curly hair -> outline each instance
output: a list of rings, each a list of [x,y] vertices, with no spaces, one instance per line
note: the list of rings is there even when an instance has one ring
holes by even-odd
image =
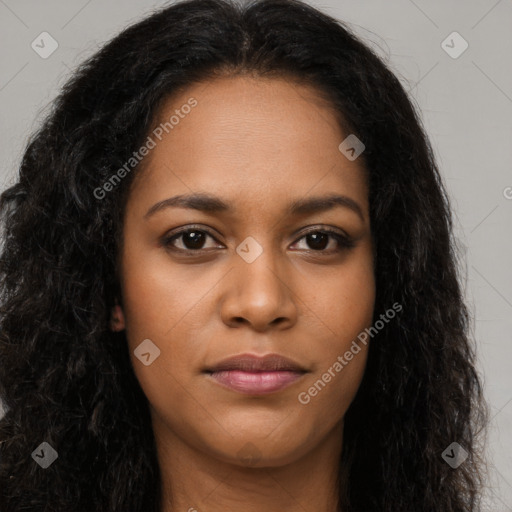
[[[0,421],[0,510],[5,511],[159,511],[161,504],[158,463],[147,400],[132,370],[125,333],[109,330],[109,313],[119,295],[118,259],[126,197],[140,164],[100,201],[94,194],[146,139],[161,105],[170,95],[200,81],[246,73],[259,77],[287,77],[312,86],[328,99],[344,128],[365,142],[364,163],[368,173],[371,231],[375,243],[376,319],[395,301],[404,306],[400,317],[384,326],[370,347],[364,379],[346,415],[339,478],[339,499],[343,512],[382,511],[405,512],[473,512],[480,509],[484,470],[480,432],[484,432],[488,414],[470,336],[470,317],[462,293],[459,254],[453,233],[450,203],[418,112],[397,78],[378,55],[356,37],[347,25],[297,0],[258,0],[242,5],[226,0],[186,0],[163,8],[123,31],[77,69],[54,102],[48,117],[27,145],[16,182],[0,195],[3,246],[0,258],[0,397],[7,411]],[[58,462],[43,471],[30,456],[44,440],[58,451]],[[468,459],[455,470],[440,455],[454,441],[468,452]]]

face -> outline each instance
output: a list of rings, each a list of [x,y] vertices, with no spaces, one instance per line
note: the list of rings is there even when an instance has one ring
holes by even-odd
[[[365,370],[368,345],[352,343],[372,321],[375,293],[367,184],[361,158],[351,161],[337,148],[348,134],[343,134],[330,107],[321,101],[314,89],[284,80],[231,77],[193,85],[162,107],[159,122],[165,123],[174,115],[166,130],[158,127],[150,134],[149,151],[128,198],[123,227],[124,242],[120,255],[121,296],[117,329],[125,329],[134,371],[149,402],[156,437],[166,443],[182,442],[211,457],[241,465],[251,458],[254,465],[269,466],[291,463],[319,445],[334,431],[342,432],[343,417],[355,395]],[[278,359],[272,367],[243,366],[240,361],[218,367],[223,360],[239,355],[266,356],[271,354],[287,358],[288,365]],[[202,200],[176,201],[169,198],[202,194]],[[310,200],[340,196],[330,203]]]

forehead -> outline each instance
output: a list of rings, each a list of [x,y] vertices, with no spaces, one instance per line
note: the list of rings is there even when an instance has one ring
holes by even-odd
[[[315,89],[284,79],[263,79],[238,76],[197,83],[164,102],[158,113],[153,131],[149,134],[156,144],[143,163],[140,180],[137,185],[138,193],[157,201],[172,193],[210,192],[220,196],[230,198],[235,207],[258,207],[262,200],[277,206],[290,198],[336,192],[355,197],[366,207],[366,172],[361,160],[350,161],[339,151],[339,146],[348,134],[343,133],[334,110]]]

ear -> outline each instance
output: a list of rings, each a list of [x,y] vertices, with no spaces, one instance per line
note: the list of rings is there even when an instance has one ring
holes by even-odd
[[[124,313],[121,306],[117,303],[117,299],[115,305],[111,311],[110,323],[110,327],[111,331],[117,332],[121,331],[125,329],[125,320]]]

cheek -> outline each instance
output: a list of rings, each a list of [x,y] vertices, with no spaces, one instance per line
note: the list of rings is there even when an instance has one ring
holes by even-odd
[[[315,345],[316,361],[315,370],[300,389],[296,399],[304,410],[307,420],[315,423],[315,428],[326,432],[342,419],[354,398],[362,381],[365,371],[370,341],[364,330],[372,325],[374,293],[370,282],[364,287],[354,286],[358,296],[344,294],[349,288],[343,288],[333,300],[327,314],[322,318],[329,327],[329,335],[318,337]],[[321,424],[316,424],[321,419]]]
[[[312,303],[313,310],[318,311],[323,325],[320,329],[325,334],[317,337],[316,351],[318,363],[314,374],[307,384],[307,388],[302,389],[307,395],[301,403],[309,400],[314,408],[331,407],[336,404],[335,410],[342,415],[350,404],[356,393],[364,374],[370,340],[364,331],[372,325],[375,297],[375,283],[371,258],[354,258],[351,263],[339,271],[321,292],[317,292]]]
[[[122,290],[127,334],[130,342],[136,343],[138,339],[151,338],[161,340],[183,327],[186,322],[180,322],[184,315],[193,308],[198,298],[194,286],[194,282],[187,278],[176,266],[168,265],[159,251],[139,251],[135,243],[131,246],[127,244],[122,266],[123,283]]]
[[[341,266],[327,279],[323,279],[321,288],[317,288],[311,304],[312,309],[318,313],[320,317],[330,329],[331,336],[334,336],[334,344],[337,350],[341,350],[362,331],[371,324],[373,316],[376,291],[372,260],[369,256],[368,250],[358,252],[346,264]]]
[[[164,265],[148,252],[139,251],[135,244],[126,243],[122,263],[122,289],[126,336],[134,371],[146,395],[158,401],[158,396],[176,388],[176,384],[171,386],[174,376],[179,377],[184,360],[190,360],[190,353],[193,349],[190,343],[181,343],[191,339],[185,330],[189,324],[184,318],[194,305],[190,303],[193,295],[180,280],[180,276]],[[143,342],[149,345],[152,354],[149,358],[151,362],[148,366],[136,356]],[[172,341],[172,358],[169,351],[168,341]],[[151,340],[150,344],[143,340]],[[158,355],[153,360],[153,354]],[[168,384],[162,387],[163,382]]]
[[[297,398],[297,406],[300,412],[301,424],[309,432],[308,437],[313,438],[325,436],[343,421],[345,415],[356,395],[363,378],[367,357],[368,348],[364,348],[351,359],[344,366],[337,358],[337,354],[329,358],[329,362],[318,371],[299,391]]]
[[[184,391],[187,387],[190,369],[190,361],[194,361],[197,350],[193,341],[197,338],[191,330],[190,315],[194,314],[193,306],[197,299],[180,281],[179,276],[148,263],[143,266],[126,257],[126,270],[123,286],[123,296],[126,325],[126,336],[134,373],[150,404],[158,410],[180,409]],[[149,365],[145,365],[136,355],[142,342],[148,339],[158,348],[149,345],[158,355]]]

